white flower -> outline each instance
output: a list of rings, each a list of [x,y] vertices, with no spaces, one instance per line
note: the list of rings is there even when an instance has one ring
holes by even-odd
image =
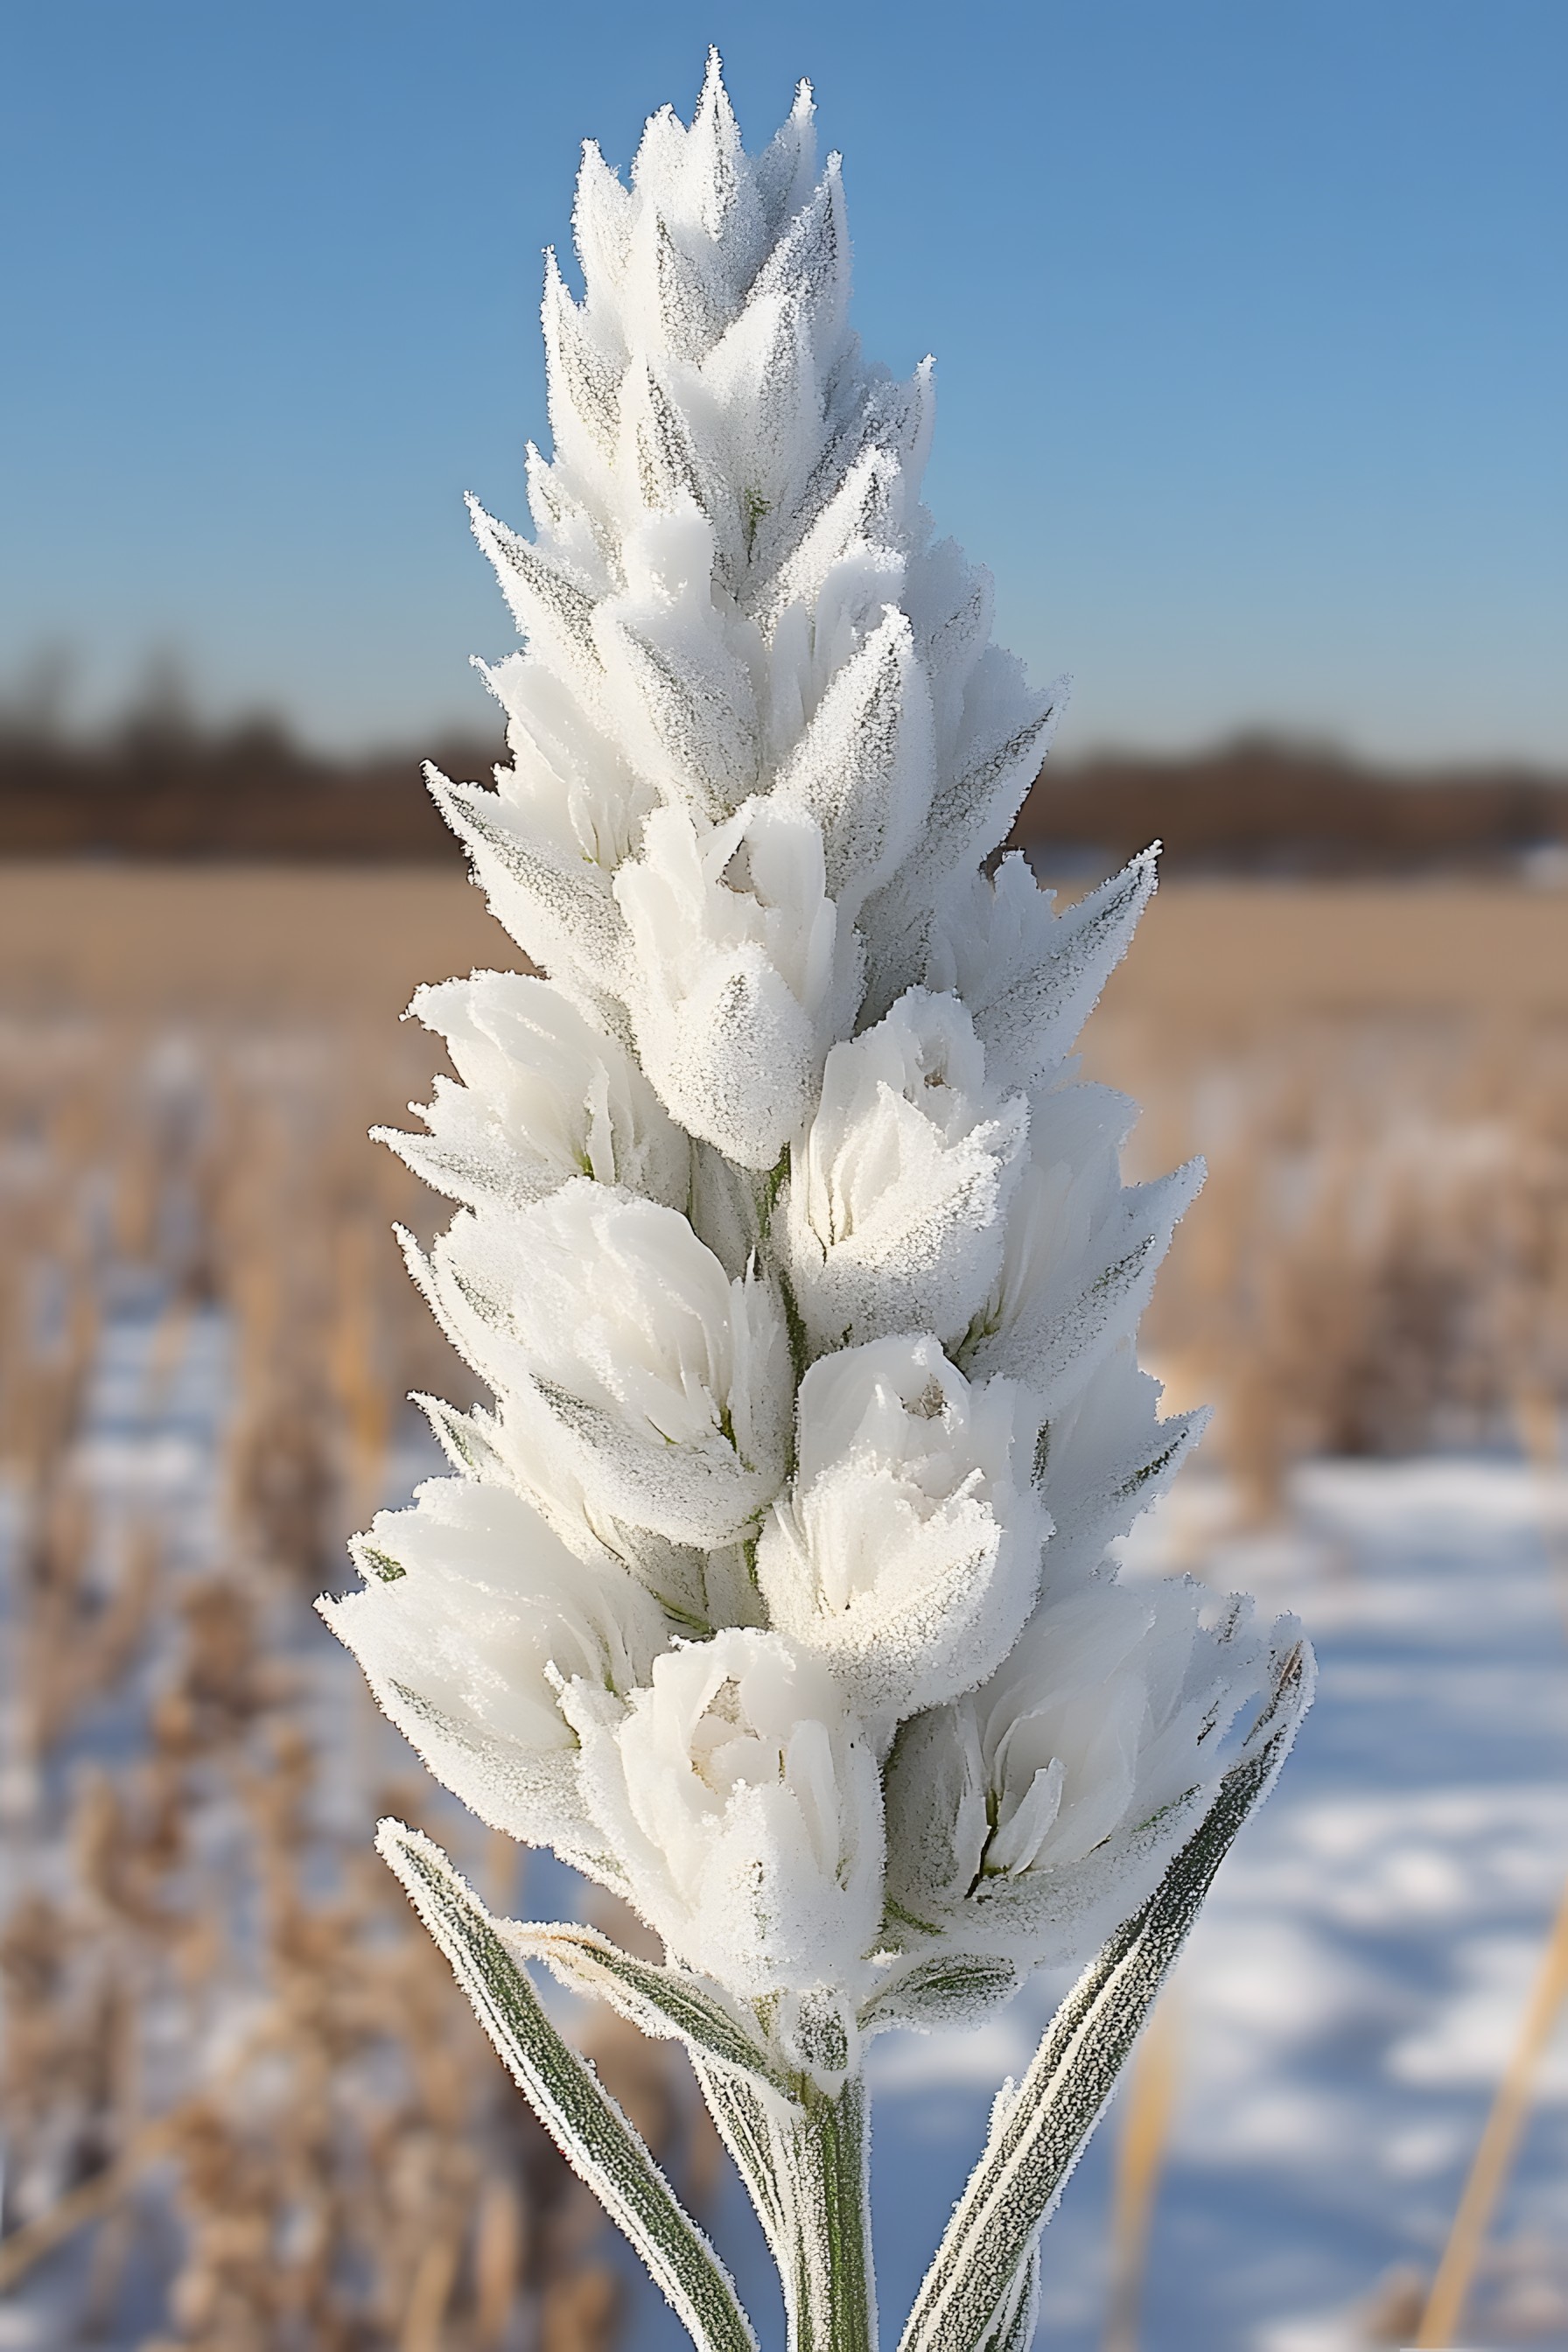
[[[598,1691],[579,1685],[563,1701],[582,1734],[584,1797],[639,1910],[677,1957],[750,2000],[820,1986],[854,1989],[878,1930],[881,1904],[882,1846],[878,1769],[870,1751],[845,1715],[831,1676],[775,1633],[728,1629],[706,1643],[679,1647],[656,1660],[649,1685],[633,1693],[624,1710]]]
[[[887,1769],[889,1901],[897,1916],[942,1930],[961,1948],[1048,1964],[1078,1963],[1145,1898],[1233,1757],[1223,1736],[1237,1715],[1269,1691],[1270,1641],[1254,1624],[1249,1601],[1218,1601],[1187,1580],[1130,1589],[1107,1578],[1043,1605],[1002,1667],[981,1689],[904,1726]],[[1272,1630],[1275,1651],[1295,1630],[1284,1620]]]
[[[359,1658],[380,1704],[441,1780],[489,1825],[527,1843],[551,1845],[578,1860],[594,1857],[604,1843],[584,1811],[577,1783],[577,1738],[558,1703],[563,1684],[582,1678],[623,1693],[644,1679],[669,1635],[666,1620],[650,1596],[606,1556],[575,1557],[522,1497],[505,1486],[457,1478],[427,1482],[408,1509],[381,1513],[353,1547],[366,1584],[358,1593],[317,1603],[327,1622]]]
[[[641,857],[620,870],[614,887],[632,940],[636,973],[626,995],[643,1066],[676,1119],[745,1168],[770,1170],[810,1113],[835,1023],[843,1019],[846,982],[835,908],[826,895],[822,835],[809,815],[766,802],[749,801],[721,825],[701,826],[681,807],[656,810],[646,824]]]
[[[762,1623],[763,1613],[743,1541],[712,1549],[679,1544],[648,1528],[617,1517],[600,1501],[591,1462],[563,1448],[557,1422],[531,1394],[511,1398],[493,1412],[478,1406],[461,1413],[431,1396],[416,1396],[453,1467],[464,1475],[517,1487],[571,1551],[593,1564],[606,1552],[650,1592],[677,1632],[705,1634],[721,1623]]]
[[[758,1578],[772,1622],[831,1668],[852,1707],[887,1733],[902,1717],[973,1687],[1004,1658],[1035,1603],[1046,1521],[1015,1485],[1015,1463],[1026,1460],[1015,1393],[1005,1381],[973,1390],[931,1338],[898,1337],[824,1358],[805,1375],[798,1400],[798,1469],[794,1486],[765,1525],[758,1549]]]
[[[689,1147],[626,1050],[546,981],[510,972],[489,971],[418,990],[409,1012],[446,1039],[461,1084],[437,1076],[425,1118],[429,1137],[381,1129],[373,1131],[435,1188],[476,1207],[488,1199],[516,1204],[548,1194],[581,1173],[683,1207],[689,1184]]]
[[[895,1330],[931,1330],[946,1345],[962,1338],[1001,1276],[1005,1216],[1027,1134],[1028,1108],[1021,1096],[995,1103],[986,1088],[984,1055],[967,1012],[956,997],[910,990],[874,1028],[834,1046],[826,1060],[819,1105],[804,1141],[795,1148],[783,1222],[790,1272],[806,1329],[817,1348],[865,1341]]]
[[[677,1212],[578,1178],[551,1198],[510,1213],[461,1212],[425,1262],[410,1248],[410,1261],[452,1341],[516,1412],[546,1412],[574,1471],[605,1515],[654,1529],[677,1543],[724,1545],[749,1528],[777,1492],[784,1471],[791,1382],[785,1326],[769,1284],[756,1276],[732,1281]]]

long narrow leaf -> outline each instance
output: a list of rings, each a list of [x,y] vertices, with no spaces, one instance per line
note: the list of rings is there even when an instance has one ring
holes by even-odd
[[[1231,1842],[1279,1770],[1310,1691],[1311,1654],[1298,1643],[1277,1662],[1273,1696],[1198,1828],[1174,1857],[1152,1897],[1115,1934],[1060,2007],[1016,2095],[999,2107],[987,2142],[916,2299],[900,2344],[900,2352],[974,2352],[986,2342],[995,2318],[1110,2095],[1120,2071]]]
[[[1027,2352],[1035,2336],[1039,2306],[1040,2255],[1037,2242],[988,2326],[977,2352]]]
[[[571,1990],[605,2000],[627,2021],[650,2036],[677,2038],[716,2063],[769,2081],[786,2096],[790,2087],[784,2072],[773,2063],[764,2048],[715,1992],[689,1973],[639,1960],[595,1931],[571,1925],[497,1922],[497,1932],[516,1958],[542,1959]]]
[[[789,2254],[788,2223],[775,2167],[776,2099],[753,2081],[693,2053],[693,2066],[705,2099],[721,2137],[731,2155],[755,2207],[770,2248],[783,2276]]]
[[[377,1847],[403,1884],[423,1922],[446,1955],[495,2046],[562,2152],[626,2235],[685,2325],[699,2352],[757,2352],[754,2335],[726,2272],[703,2234],[682,2207],[647,2146],[587,2065],[552,2026],[522,1968],[508,1949],[499,1928],[437,1846],[399,1822],[385,1820],[378,1826]]]

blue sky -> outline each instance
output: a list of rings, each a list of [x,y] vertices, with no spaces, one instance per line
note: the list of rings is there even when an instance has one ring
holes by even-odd
[[[825,140],[845,152],[863,338],[895,368],[936,352],[941,408],[929,495],[939,521],[997,573],[1002,633],[1039,674],[1075,673],[1067,749],[1115,741],[1181,747],[1262,721],[1410,761],[1498,753],[1568,762],[1568,10],[1560,0],[1038,0],[1031,6],[604,0],[547,8],[525,0],[17,0],[2,37],[5,361],[0,389],[0,679],[50,641],[79,649],[87,702],[116,697],[156,646],[179,649],[214,709],[273,704],[321,741],[407,740],[487,709],[466,656],[504,648],[509,625],[461,515],[463,488],[520,520],[521,445],[545,434],[536,320],[541,247],[565,239],[577,143],[590,133],[624,165],[644,115],[668,98],[689,112],[709,39],[719,41],[749,143],[768,136],[802,73],[815,81]]]

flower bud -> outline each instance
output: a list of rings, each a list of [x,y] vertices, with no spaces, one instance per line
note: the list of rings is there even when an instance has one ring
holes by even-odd
[[[512,972],[489,971],[418,990],[409,1011],[446,1040],[461,1085],[437,1076],[425,1118],[429,1137],[380,1129],[374,1131],[432,1186],[474,1207],[490,1200],[516,1205],[545,1196],[581,1174],[683,1207],[689,1181],[689,1147],[625,1046],[603,1031],[550,982]]]
[[[845,973],[835,908],[826,895],[822,836],[816,824],[802,812],[751,800],[721,825],[701,826],[681,807],[658,809],[646,823],[641,858],[621,868],[614,887],[632,939],[636,971],[628,1000],[643,1067],[681,1125],[748,1169],[770,1170],[807,1118],[835,1021],[844,1018]]]
[[[827,1056],[819,1107],[794,1158],[784,1225],[792,1278],[808,1333],[816,1348],[859,1343],[899,1330],[931,1330],[946,1346],[961,1339],[1001,1275],[1005,1215],[1026,1143],[1029,1115],[1022,1096],[994,1105],[985,1086],[984,1057],[960,1000],[914,989],[870,1030],[835,1045]]]
[[[931,1339],[900,1336],[822,1359],[806,1374],[799,1391],[797,1479],[765,1524],[758,1550],[758,1579],[772,1623],[829,1666],[853,1708],[888,1733],[901,1718],[972,1688],[1000,1663],[1035,1605],[1044,1523],[1029,1495],[1016,1492],[1011,1465],[1019,1434],[1016,1393],[1005,1381],[974,1390]]]
[[[650,1528],[677,1543],[723,1545],[749,1528],[776,1493],[784,1473],[791,1381],[785,1326],[770,1286],[756,1276],[732,1281],[677,1211],[578,1179],[549,1199],[510,1214],[461,1213],[426,1262],[411,1252],[411,1262],[446,1329],[477,1371],[520,1410],[546,1412],[593,1506],[608,1517]]]
[[[1239,1711],[1268,1689],[1268,1644],[1240,1600],[1218,1601],[1187,1580],[1131,1590],[1106,1578],[1040,1609],[1001,1668],[981,1689],[904,1726],[887,1769],[889,1901],[969,1951],[1013,1954],[1044,1963],[1078,1963],[1143,1900],[1228,1761],[1223,1735]]]
[[[576,1859],[592,1857],[603,1843],[584,1811],[577,1786],[577,1739],[558,1702],[563,1683],[586,1677],[604,1689],[626,1691],[645,1676],[668,1634],[665,1619],[651,1597],[606,1555],[591,1561],[574,1555],[523,1498],[510,1488],[457,1477],[426,1482],[409,1508],[380,1513],[353,1548],[366,1584],[359,1593],[317,1602],[323,1617],[360,1661],[381,1706],[437,1777],[489,1825],[529,1843],[550,1844]]]
[[[578,1684],[563,1701],[582,1734],[584,1797],[639,1910],[677,1957],[749,2000],[819,1986],[854,1989],[878,1931],[881,1902],[882,1842],[878,1770],[869,1748],[845,1714],[831,1676],[775,1633],[727,1628],[710,1641],[665,1652],[624,1710],[599,1689]]]

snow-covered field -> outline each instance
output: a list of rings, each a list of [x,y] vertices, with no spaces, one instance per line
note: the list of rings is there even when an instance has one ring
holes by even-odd
[[[1194,1482],[1134,1539],[1129,1572],[1156,1572],[1178,1559],[1220,1586],[1247,1585],[1302,1615],[1320,1652],[1321,1693],[1279,1787],[1227,1863],[1173,1988],[1177,2102],[1151,2232],[1142,2341],[1147,2352],[1344,2352],[1366,2343],[1374,2302],[1398,2333],[1398,2272],[1431,2273],[1523,2006],[1568,1866],[1568,1484],[1505,1460],[1437,1458],[1400,1464],[1318,1463],[1297,1475],[1290,1532],[1249,1542],[1222,1538],[1225,1496]],[[981,2132],[995,2080],[1026,2063],[1045,1989],[1005,2022],[964,2038],[883,2045],[878,2126],[879,2252],[886,2310],[903,2307]],[[1563,2018],[1499,2223],[1467,2342],[1568,2345],[1568,2018]],[[1048,2231],[1041,2347],[1083,2352],[1101,2340],[1110,2175],[1119,2116],[1113,2112]]]
[[[1146,2352],[1335,2352],[1410,2337],[1400,2278],[1429,2275],[1523,2005],[1568,1864],[1568,1484],[1502,1457],[1312,1465],[1295,1477],[1289,1528],[1263,1538],[1226,1536],[1227,1496],[1197,1475],[1129,1547],[1130,1576],[1185,1568],[1299,1610],[1320,1649],[1322,1693],[1279,1790],[1228,1862],[1171,1997],[1177,2098],[1153,2209],[1141,2339]],[[1042,1985],[1002,2021],[967,2036],[883,2042],[877,2057],[877,2225],[883,2309],[891,2323],[906,2305],[982,2132],[994,2084],[1026,2063],[1051,1992]],[[198,1316],[149,1420],[142,1306],[128,1294],[110,1318],[77,1472],[105,1505],[161,1497],[184,1523],[193,1569],[217,1539],[213,1510],[225,1386],[223,1330]],[[1544,2073],[1465,2340],[1568,2346],[1568,2021]],[[1050,2229],[1040,2344],[1051,2352],[1087,2352],[1102,2342],[1110,2184],[1119,2119],[1113,2114]],[[43,2347],[68,2306],[69,2255],[44,2270],[0,2327],[0,2343]],[[324,1739],[354,1670],[302,1612],[287,1644],[317,1685]],[[734,2191],[722,2198],[714,2226],[760,2313],[773,2302],[761,2247]],[[554,1866],[541,1863],[523,1874],[526,1906],[548,1914],[570,1897]],[[679,2339],[666,2315],[639,2304],[629,2336],[643,2352]],[[50,1798],[12,1779],[5,1790],[13,1828]],[[89,1745],[109,1765],[127,1727],[100,1715]],[[394,1482],[405,1486],[423,1465],[409,1457]]]

